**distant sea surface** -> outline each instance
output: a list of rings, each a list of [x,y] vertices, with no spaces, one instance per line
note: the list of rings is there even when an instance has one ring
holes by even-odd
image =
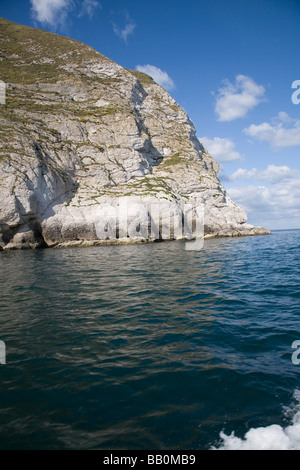
[[[187,251],[182,241],[133,245],[0,252],[0,339],[6,344],[6,364],[0,365],[0,449],[183,449],[188,450],[230,448],[300,448],[300,366],[296,349],[292,348],[293,341],[300,341],[300,231],[275,231],[269,236],[206,240],[201,251]]]

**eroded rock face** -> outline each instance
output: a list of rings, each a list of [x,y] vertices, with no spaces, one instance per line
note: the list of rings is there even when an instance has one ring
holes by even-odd
[[[0,139],[0,249],[89,244],[154,239],[150,231],[127,230],[130,223],[143,226],[145,220],[151,221],[150,205],[154,214],[156,205],[162,207],[163,214],[169,213],[172,227],[169,234],[158,225],[158,236],[162,239],[179,238],[177,227],[185,204],[204,205],[204,231],[206,237],[265,234],[270,232],[248,225],[245,212],[231,201],[217,176],[218,165],[199,142],[190,119],[169,94],[148,76],[139,72],[127,70],[87,46],[76,41],[43,31],[18,25],[2,19],[0,23],[0,36],[2,55],[0,63],[0,77],[6,84],[6,105],[0,105]],[[125,202],[130,207],[144,206],[144,212],[131,210],[126,220],[119,213],[115,233],[108,221],[104,234],[99,228],[105,217],[115,217],[112,210]],[[112,214],[106,214],[111,206]]]

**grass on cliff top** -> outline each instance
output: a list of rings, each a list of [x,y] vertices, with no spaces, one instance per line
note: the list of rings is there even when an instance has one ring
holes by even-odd
[[[70,76],[71,72],[58,68],[67,64],[82,66],[84,64],[88,65],[91,60],[104,61],[112,63],[112,61],[88,46],[78,41],[62,36],[42,30],[20,25],[0,18],[0,76],[1,80],[8,82],[22,83],[26,82],[31,83],[44,80],[49,81]]]
[[[157,83],[148,75],[146,74],[145,73],[130,69],[125,69],[133,75],[140,81],[142,85],[148,85]]]
[[[0,17],[0,32],[1,56],[17,54],[19,58],[24,60],[29,59],[32,61],[33,57],[36,59],[58,60],[62,55],[66,56],[66,54],[75,61],[91,59],[101,59],[112,63],[112,61],[89,46],[76,40],[43,30],[17,24]],[[35,55],[32,55],[33,51]]]

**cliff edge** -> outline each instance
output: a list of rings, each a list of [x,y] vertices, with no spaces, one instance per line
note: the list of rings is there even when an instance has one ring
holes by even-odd
[[[6,86],[6,103],[0,105],[0,249],[127,242],[144,240],[181,238],[176,220],[183,220],[183,205],[202,204],[204,208],[204,237],[254,235],[271,233],[263,228],[256,228],[248,224],[246,213],[230,199],[218,178],[218,165],[197,139],[194,126],[187,115],[166,91],[145,74],[125,69],[88,46],[65,37],[0,19],[0,77]],[[146,221],[151,219],[150,206],[170,215],[173,230],[164,231],[158,215],[157,234],[141,230],[141,224],[136,224],[133,232],[127,229],[130,223],[137,215]],[[126,223],[108,210],[123,207],[124,201],[130,209]],[[101,230],[98,225],[107,219]]]

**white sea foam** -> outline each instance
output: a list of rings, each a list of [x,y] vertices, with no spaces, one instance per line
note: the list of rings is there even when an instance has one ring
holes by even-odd
[[[294,393],[294,399],[297,403],[291,407],[285,409],[285,415],[292,415],[292,423],[284,428],[276,423],[266,427],[251,428],[245,435],[243,439],[235,436],[234,432],[227,436],[224,432],[219,433],[222,440],[221,446],[211,448],[214,450],[300,450],[300,391],[296,390]]]

